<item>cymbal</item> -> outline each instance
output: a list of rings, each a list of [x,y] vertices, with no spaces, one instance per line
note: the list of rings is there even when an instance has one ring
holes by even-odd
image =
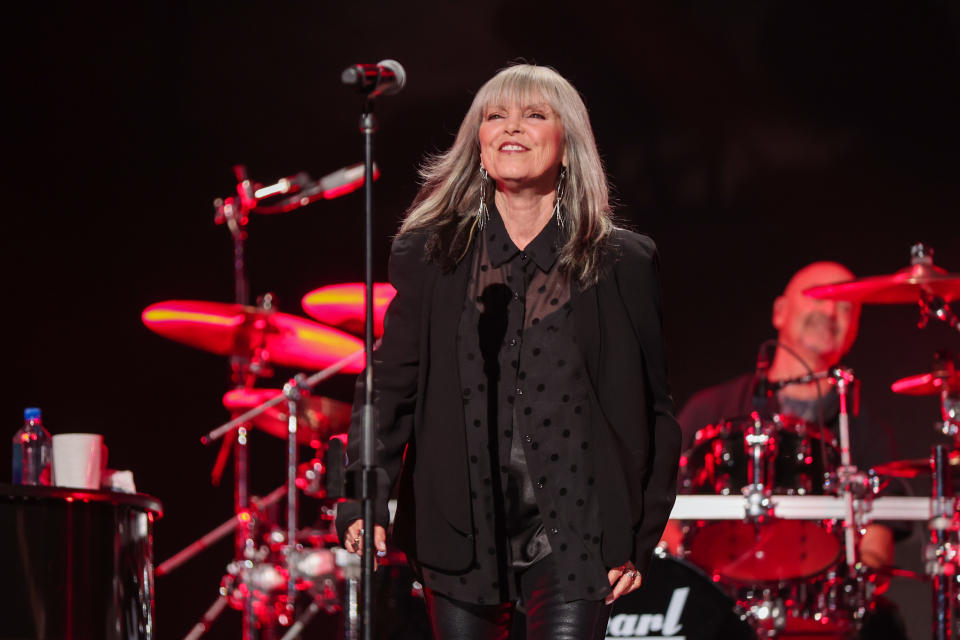
[[[309,316],[321,322],[361,335],[364,330],[365,300],[363,283],[344,283],[322,287],[309,292],[302,298],[302,307]],[[374,333],[378,338],[383,332],[383,321],[386,310],[396,293],[395,288],[388,283],[374,283]]]
[[[149,305],[142,313],[142,320],[149,329],[162,336],[219,355],[235,355],[259,358],[265,362],[295,368],[322,369],[363,348],[363,342],[351,335],[306,319],[275,311],[266,311],[243,305],[202,301],[172,300]],[[362,355],[342,369],[343,373],[359,373],[364,364]]]
[[[891,386],[892,392],[910,395],[923,395],[938,394],[945,388],[949,390],[960,390],[960,371],[952,371],[939,375],[932,373],[924,373],[902,378],[894,382]]]
[[[897,460],[874,466],[873,471],[880,475],[901,478],[914,478],[932,473],[932,459],[929,457],[925,458],[921,458]],[[960,451],[950,451],[948,457],[948,465],[951,469],[960,466]]]
[[[349,426],[352,406],[348,403],[321,396],[305,395],[301,398],[297,437],[298,442],[317,448],[332,435],[346,432]],[[229,391],[223,397],[224,407],[233,412],[243,412],[261,404],[284,392],[280,389],[242,388]],[[271,407],[252,420],[253,425],[274,436],[283,439],[287,439],[287,405],[283,403]]]
[[[960,275],[949,273],[935,265],[921,262],[902,269],[893,274],[867,277],[839,283],[816,286],[805,290],[804,294],[814,298],[878,304],[916,303],[920,298],[922,292],[941,297],[948,303],[960,296]]]

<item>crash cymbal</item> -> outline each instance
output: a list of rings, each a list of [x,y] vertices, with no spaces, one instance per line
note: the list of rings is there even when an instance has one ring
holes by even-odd
[[[172,300],[151,305],[142,312],[142,320],[149,329],[167,338],[220,355],[237,355],[260,359],[264,362],[296,368],[322,369],[363,348],[363,343],[355,337],[333,328],[302,318],[274,311],[266,311],[244,305],[200,301]],[[342,369],[343,373],[358,373],[364,368],[362,355]]]
[[[358,334],[363,334],[365,301],[364,299],[364,283],[345,283],[322,287],[307,293],[302,300],[302,307],[307,314],[318,321]],[[378,338],[383,332],[383,320],[386,310],[396,293],[394,287],[388,283],[374,283],[374,333]]]
[[[926,458],[921,458],[898,460],[878,465],[873,467],[873,471],[880,475],[892,477],[905,478],[914,478],[932,473],[932,459],[928,457]],[[952,468],[960,466],[960,451],[950,451],[948,458],[948,465]]]
[[[941,297],[947,304],[960,296],[960,274],[951,274],[933,264],[932,250],[916,244],[912,249],[912,265],[892,274],[866,277],[844,282],[813,287],[805,290],[804,294],[813,298],[881,304],[916,303],[924,294]]]
[[[340,433],[346,432],[350,424],[351,404],[326,397],[304,395],[300,404],[297,439],[302,444],[318,447],[331,436]],[[236,413],[243,412],[259,405],[283,393],[281,389],[248,389],[242,388],[229,391],[223,397],[224,408]],[[278,438],[286,439],[288,414],[286,403],[271,407],[252,420],[253,425]]]

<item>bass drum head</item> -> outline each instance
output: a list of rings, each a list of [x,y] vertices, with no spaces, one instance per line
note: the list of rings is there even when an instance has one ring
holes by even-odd
[[[756,636],[750,626],[734,613],[734,601],[720,590],[704,573],[685,561],[671,556],[655,556],[643,578],[642,586],[634,592],[621,597],[614,602],[608,623],[606,635],[607,640],[638,640],[642,638],[684,638],[688,640],[756,640]]]
[[[689,559],[710,574],[743,584],[772,583],[801,579],[820,574],[835,564],[842,550],[839,537],[818,522],[798,520],[773,520],[762,524],[727,521],[714,522],[695,528],[686,545],[689,550]]]

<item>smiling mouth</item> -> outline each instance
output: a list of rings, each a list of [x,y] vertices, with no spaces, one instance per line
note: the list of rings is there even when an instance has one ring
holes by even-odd
[[[515,143],[504,143],[499,147],[499,151],[512,152],[518,152],[527,151],[528,149],[522,145]]]

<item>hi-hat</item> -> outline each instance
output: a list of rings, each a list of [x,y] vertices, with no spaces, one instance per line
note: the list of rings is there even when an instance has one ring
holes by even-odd
[[[320,322],[346,330],[359,335],[364,332],[365,301],[363,283],[343,283],[318,288],[306,294],[302,300],[302,307],[307,314]],[[383,321],[386,310],[396,293],[395,288],[388,283],[374,283],[374,333],[378,338],[383,332]]]
[[[255,358],[269,364],[308,369],[323,369],[362,349],[364,344],[355,337],[338,330],[306,319],[275,311],[266,311],[244,305],[201,301],[173,300],[150,305],[142,312],[142,320],[147,327],[162,336],[215,354]],[[363,370],[364,360],[361,355],[342,369],[342,373],[357,373]]]
[[[349,426],[351,415],[351,404],[326,397],[305,395],[301,398],[298,419],[297,440],[302,444],[318,447],[332,435],[346,432]],[[229,391],[223,397],[224,407],[233,412],[242,412],[257,406],[284,392],[280,389],[242,388]],[[252,420],[253,425],[281,439],[286,439],[288,431],[288,415],[286,402],[269,408]]]
[[[912,250],[912,264],[892,274],[866,277],[844,282],[813,287],[805,290],[804,294],[814,298],[880,304],[916,303],[925,296],[933,296],[941,298],[948,303],[960,297],[960,274],[952,274],[933,264],[932,251],[922,245],[913,245]]]

